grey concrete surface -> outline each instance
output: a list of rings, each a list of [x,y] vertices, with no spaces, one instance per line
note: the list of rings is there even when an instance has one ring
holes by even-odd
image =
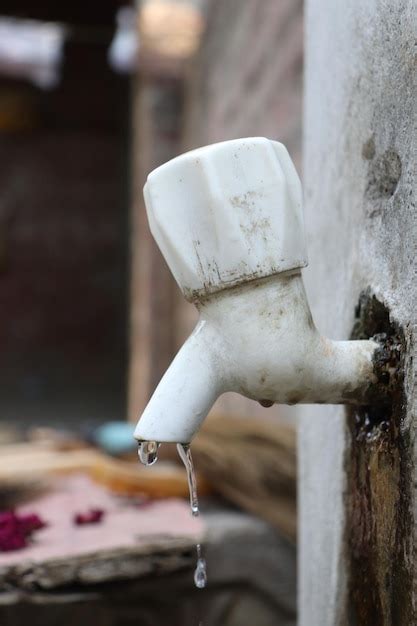
[[[410,359],[415,353],[416,313],[417,309],[416,264],[417,240],[416,188],[417,156],[416,140],[417,108],[416,54],[417,4],[412,0],[387,1],[363,0],[308,0],[306,10],[306,38],[304,168],[305,207],[310,263],[305,275],[313,315],[320,330],[332,338],[347,339],[351,332],[355,307],[362,289],[370,288],[389,309],[392,316],[405,330]],[[346,593],[347,568],[344,536],[346,472],[345,457],[348,445],[343,409],[329,406],[300,408],[300,541],[299,622],[301,626],[334,626],[345,622],[343,615]],[[407,380],[407,413],[404,425],[413,446],[417,396],[414,367],[410,367]]]

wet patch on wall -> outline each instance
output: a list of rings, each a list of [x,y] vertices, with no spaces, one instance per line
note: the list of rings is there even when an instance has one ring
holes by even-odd
[[[415,623],[412,614],[412,564],[411,453],[409,437],[404,425],[406,402],[403,385],[405,344],[404,334],[401,328],[391,321],[388,309],[369,292],[362,294],[356,313],[356,320],[351,339],[378,338],[383,346],[376,354],[374,369],[381,394],[370,407],[350,407],[347,412],[347,426],[350,442],[346,458],[347,485],[346,500],[346,542],[348,569],[348,583],[346,623],[357,626],[383,626]]]
[[[377,154],[374,138],[372,136],[362,145],[362,157],[369,162],[367,175],[366,196],[372,203],[373,209],[370,215],[372,217],[379,213],[383,205],[383,201],[389,199],[394,195],[402,173],[402,164],[401,159],[397,152],[393,149],[387,149],[383,153]]]

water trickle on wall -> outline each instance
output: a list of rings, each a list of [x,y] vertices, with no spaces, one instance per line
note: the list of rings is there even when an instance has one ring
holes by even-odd
[[[374,406],[349,408],[347,412],[347,426],[350,439],[350,446],[346,460],[349,469],[347,491],[346,544],[349,567],[349,577],[346,613],[347,623],[368,626],[376,624],[392,625],[413,623],[411,596],[412,535],[410,461],[411,449],[404,424],[405,402],[403,386],[405,344],[403,331],[392,321],[385,306],[369,293],[364,293],[360,299],[352,339],[364,339],[381,336],[384,346],[376,353],[374,369],[377,380],[375,391],[377,401]]]

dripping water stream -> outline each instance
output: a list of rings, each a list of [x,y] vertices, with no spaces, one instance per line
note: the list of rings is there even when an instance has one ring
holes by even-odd
[[[190,448],[190,444],[182,444],[178,443],[177,446],[178,453],[186,468],[189,490],[191,512],[194,517],[199,516],[199,508],[196,477]],[[144,441],[139,443],[138,448],[138,455],[140,460],[144,465],[149,466],[153,465],[157,460],[158,450],[160,443],[153,441]],[[194,574],[194,581],[197,588],[204,588],[207,583],[206,561],[203,557],[201,544],[197,544],[196,548],[197,556],[197,562]]]
[[[192,515],[196,517],[199,516],[199,508],[196,477],[190,448],[189,444],[182,444],[178,443],[177,448],[179,455],[185,466],[187,474],[189,488],[190,504]],[[197,563],[194,575],[194,581],[197,588],[205,588],[207,581],[206,562],[202,555],[202,551],[201,544],[197,544],[196,548],[197,554]]]
[[[190,447],[188,444],[181,444],[177,443],[177,448],[179,455],[185,466],[187,474],[189,489],[190,504],[191,510],[192,515],[196,517],[199,516],[199,507],[197,491],[197,486],[195,473],[193,463]]]

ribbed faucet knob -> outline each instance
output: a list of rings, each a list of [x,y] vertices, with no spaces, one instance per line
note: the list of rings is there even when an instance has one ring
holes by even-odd
[[[280,143],[262,138],[248,138],[228,141],[201,148],[179,156],[151,172],[145,185],[144,194],[151,231],[175,278],[186,298],[191,301],[198,301],[218,291],[243,283],[307,265],[302,210],[302,193],[299,177],[285,147]]]

